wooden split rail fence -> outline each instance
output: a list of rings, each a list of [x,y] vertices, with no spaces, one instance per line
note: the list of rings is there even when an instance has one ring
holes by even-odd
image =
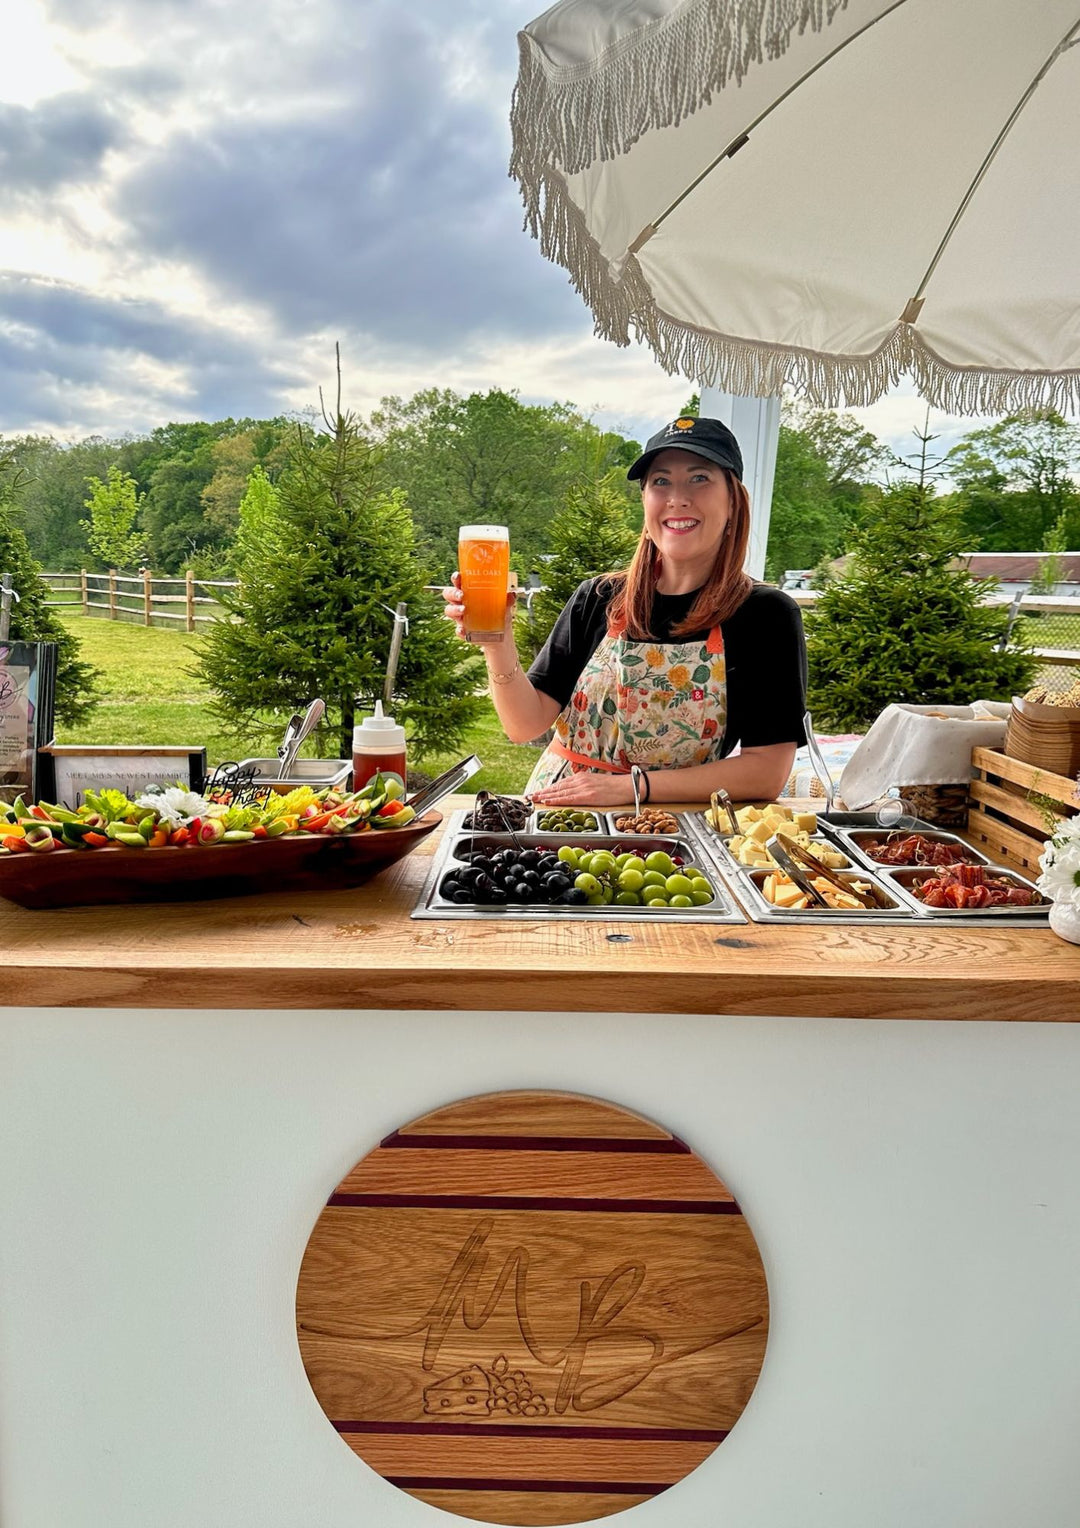
[[[189,633],[218,619],[223,607],[212,591],[237,587],[236,580],[207,580],[194,577],[191,572],[173,577],[158,577],[145,570],[136,575],[125,575],[114,570],[104,573],[79,572],[41,574],[50,592],[49,605],[81,608],[83,614],[150,625],[182,622]],[[989,603],[1012,606],[1013,621],[1023,621],[1043,670],[1080,668],[1080,600],[1029,596],[1013,599],[993,595]],[[811,607],[817,597],[814,591],[795,591],[792,596],[800,606]],[[522,590],[529,604],[537,589]]]
[[[41,573],[51,596],[46,602],[50,606],[81,609],[82,614],[147,625],[181,623],[189,634],[219,618],[223,609],[217,596],[204,592],[236,587],[236,580],[208,580],[197,578],[190,572],[172,577],[154,576],[146,569],[135,575],[124,575],[114,569],[101,574],[81,570],[67,573]]]

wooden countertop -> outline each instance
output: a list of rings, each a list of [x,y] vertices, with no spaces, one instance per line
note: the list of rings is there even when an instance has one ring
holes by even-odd
[[[411,921],[410,916],[441,834],[435,833],[406,858],[361,887],[347,891],[278,893],[208,902],[27,911],[0,899],[0,971],[4,1005],[170,1008],[356,1008],[623,1011],[890,1018],[1080,1022],[1080,951],[1046,929],[867,926],[679,925],[668,923]]]

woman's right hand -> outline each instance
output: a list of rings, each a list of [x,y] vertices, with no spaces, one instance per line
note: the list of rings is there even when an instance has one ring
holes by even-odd
[[[456,632],[459,638],[466,641],[465,628],[464,596],[461,590],[461,576],[459,571],[455,571],[452,575],[451,585],[444,587],[441,592],[444,599],[444,616],[454,623]],[[505,628],[507,638],[513,641],[513,619],[517,598],[516,592],[510,589],[507,594],[507,602]]]

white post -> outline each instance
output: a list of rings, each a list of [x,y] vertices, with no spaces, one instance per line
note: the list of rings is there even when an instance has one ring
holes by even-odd
[[[751,535],[746,564],[747,570],[754,578],[763,579],[764,572],[781,412],[781,398],[776,395],[762,398],[733,395],[703,384],[700,389],[700,412],[703,417],[717,418],[729,427],[738,439],[744,459],[744,481],[750,496],[752,507]]]

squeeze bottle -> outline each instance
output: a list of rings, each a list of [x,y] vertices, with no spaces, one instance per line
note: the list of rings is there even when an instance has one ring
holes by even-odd
[[[376,701],[373,715],[364,717],[353,729],[353,790],[359,789],[377,773],[396,780],[404,791],[406,780],[406,740],[404,728],[383,714],[381,701]]]

